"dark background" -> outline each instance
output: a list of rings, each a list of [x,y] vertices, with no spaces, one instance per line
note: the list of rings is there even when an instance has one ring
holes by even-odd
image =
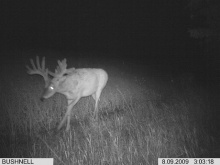
[[[157,1],[153,0],[135,1],[86,1],[82,0],[64,1],[28,1],[20,0],[18,1],[6,0],[0,2],[1,20],[1,45],[2,49],[41,49],[64,50],[72,50],[78,52],[82,51],[95,52],[99,52],[114,53],[119,54],[120,58],[131,58],[139,61],[146,60],[144,62],[181,64],[182,65],[189,65],[193,62],[199,63],[207,60],[199,50],[195,46],[187,31],[191,26],[188,9],[186,7],[187,3],[180,0],[171,1],[173,0]]]
[[[0,0],[0,51],[5,55],[1,59],[3,63],[5,58],[17,61],[22,58],[28,58],[21,53],[14,53],[12,58],[10,54],[6,55],[9,51],[20,52],[30,50],[46,50],[71,52],[92,52],[97,61],[100,57],[108,59],[113,59],[144,65],[151,65],[161,71],[170,72],[175,75],[181,72],[193,72],[207,81],[217,81],[217,75],[219,71],[219,36],[207,43],[206,37],[201,39],[190,37],[189,29],[198,28],[210,28],[214,31],[220,28],[219,24],[220,20],[219,12],[220,6],[217,0],[203,1],[196,1],[190,0],[186,1],[178,0],[165,0],[121,1],[93,0],[95,1],[75,0],[68,1],[22,0],[17,1],[11,0]],[[86,57],[86,53],[81,55]],[[213,6],[216,8],[214,11]]]
[[[2,37],[5,46],[14,47],[38,48],[45,47],[80,50],[99,50],[108,52],[111,51],[124,51],[138,53],[144,53],[148,52],[149,55],[156,51],[157,53],[159,48],[169,50],[168,47],[184,48],[187,37],[187,14],[181,1],[162,1],[160,2],[151,0],[143,1],[115,1],[67,1],[12,1],[1,1],[1,31]]]

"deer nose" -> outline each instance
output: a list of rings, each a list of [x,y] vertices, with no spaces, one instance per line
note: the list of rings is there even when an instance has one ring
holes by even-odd
[[[42,97],[40,99],[42,102],[46,99]]]

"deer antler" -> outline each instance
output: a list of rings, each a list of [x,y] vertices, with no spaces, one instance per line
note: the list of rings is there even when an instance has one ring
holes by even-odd
[[[27,70],[28,69],[27,73],[32,75],[35,74],[41,75],[44,78],[45,82],[45,87],[47,86],[50,81],[50,79],[48,75],[49,72],[49,74],[53,73],[47,70],[49,69],[45,69],[45,57],[43,57],[41,64],[40,66],[39,58],[37,55],[36,60],[37,68],[35,65],[33,59],[30,59],[31,64],[33,68],[32,70],[29,66],[26,65]]]
[[[66,59],[64,59],[63,61],[62,59],[62,63],[59,59],[57,62],[58,62],[58,65],[56,69],[55,68],[55,73],[53,73],[49,71],[49,74],[53,76],[54,77],[62,77],[63,75],[63,74],[67,73],[67,68],[66,70],[67,64],[66,63]]]

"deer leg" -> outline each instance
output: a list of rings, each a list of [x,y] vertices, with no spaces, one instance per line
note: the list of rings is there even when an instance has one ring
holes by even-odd
[[[96,99],[96,95],[94,94],[96,93],[92,94],[92,97],[95,101]]]
[[[95,94],[95,99],[94,97],[95,101],[95,106],[94,115],[98,115],[98,103],[100,98],[101,92],[101,90],[98,90]]]
[[[72,108],[66,113],[68,113],[67,116],[67,125],[66,130],[67,132],[70,128],[70,125],[71,113]],[[71,107],[72,107],[79,101],[80,97],[79,97],[73,102],[75,103],[72,103]]]
[[[71,116],[71,111],[74,105],[78,102],[79,98],[75,99],[74,101],[70,100],[68,100],[68,107],[64,117],[63,118],[58,127],[58,130],[60,130],[60,129],[63,125],[66,120],[67,120],[67,126],[66,130],[68,131],[70,127],[70,116],[71,118],[70,114]]]

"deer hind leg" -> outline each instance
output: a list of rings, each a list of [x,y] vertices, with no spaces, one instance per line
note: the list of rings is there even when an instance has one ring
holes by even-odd
[[[94,115],[97,115],[98,113],[98,103],[100,99],[100,97],[102,90],[97,90],[97,92],[96,93],[92,95],[95,101],[95,106]]]
[[[96,93],[92,94],[92,97],[95,101],[95,109],[93,113],[93,115],[95,115],[96,107]]]
[[[71,111],[74,105],[79,101],[80,97],[79,97],[73,101],[72,100],[68,100],[68,107],[64,117],[63,118],[58,127],[58,130],[60,130],[60,129],[63,125],[66,120],[67,120],[67,125],[66,130],[67,132],[70,128],[70,125]]]

